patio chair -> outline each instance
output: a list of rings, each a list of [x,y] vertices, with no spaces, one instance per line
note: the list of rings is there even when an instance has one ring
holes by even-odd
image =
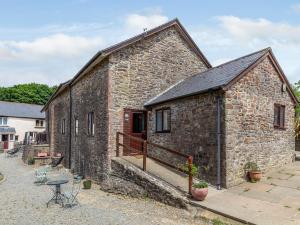
[[[16,157],[18,152],[19,152],[20,148],[21,147],[17,147],[15,148],[14,148],[10,150],[7,151],[6,154],[7,157]]]
[[[73,181],[73,183],[71,191],[63,193],[64,199],[64,207],[68,208],[72,208],[74,206],[79,205],[79,200],[78,202],[77,195],[79,194],[81,186],[82,177],[78,176],[74,176]]]
[[[64,156],[60,156],[62,157],[56,159],[52,159],[52,161],[49,165],[53,168],[55,168],[61,163],[64,158]]]
[[[48,181],[48,177],[47,176],[48,172],[50,172],[51,168],[50,166],[46,166],[41,168],[40,168],[35,171],[35,179],[36,179],[34,183],[39,185],[44,184]]]

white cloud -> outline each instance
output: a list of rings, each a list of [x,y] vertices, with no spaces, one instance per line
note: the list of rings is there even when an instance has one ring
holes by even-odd
[[[300,13],[300,3],[298,4],[292,5],[292,7],[291,7],[293,11],[298,12],[296,13]]]
[[[94,51],[105,44],[101,37],[90,38],[75,36],[71,36],[63,34],[57,34],[46,37],[38,38],[32,41],[4,41],[0,42],[0,57],[6,58],[27,59],[38,59],[50,57],[68,58],[77,57],[83,53],[88,52],[92,50]]]
[[[300,79],[299,70],[300,72],[300,66],[297,62],[300,57],[300,25],[293,25],[286,23],[276,23],[266,19],[262,18],[255,19],[243,18],[232,16],[220,16],[216,18],[216,24],[212,27],[201,27],[193,28],[192,35],[196,40],[200,47],[200,48],[204,48],[210,59],[218,64],[220,62],[224,62],[223,58],[235,58],[269,46],[274,50],[275,54],[291,82],[295,82]]]
[[[165,15],[155,14],[146,16],[137,14],[131,14],[127,16],[126,21],[126,27],[130,30],[141,33],[141,31],[142,33],[144,28],[150,29],[154,27],[158,26],[168,21],[168,17],[164,16]]]

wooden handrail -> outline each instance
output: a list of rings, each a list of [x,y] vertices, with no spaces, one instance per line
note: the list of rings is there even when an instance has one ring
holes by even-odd
[[[135,137],[121,132],[117,132],[116,141],[116,156],[119,157],[120,155],[120,148],[118,147],[122,146],[122,147],[132,151],[137,150],[130,146],[123,144],[120,143],[120,135],[127,137],[131,140],[134,140],[139,142],[142,143],[143,147],[143,170],[146,171],[146,161],[147,157],[149,157],[158,162],[178,170],[182,172],[185,172],[181,168],[174,166],[157,158],[152,156],[148,156],[148,145],[159,148],[173,154],[186,158],[188,165],[188,175],[189,177],[188,182],[188,186],[189,194],[191,194],[191,190],[193,181],[192,172],[193,157],[184,153],[156,144],[148,141],[141,138]]]

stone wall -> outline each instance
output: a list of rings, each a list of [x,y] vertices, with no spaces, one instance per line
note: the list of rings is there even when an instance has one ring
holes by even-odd
[[[22,159],[24,163],[28,163],[28,159],[32,159],[37,156],[38,153],[45,153],[49,154],[50,152],[50,148],[48,144],[44,144],[42,145],[25,145],[22,154]]]
[[[251,161],[255,162],[259,165],[263,172],[275,167],[279,167],[292,162],[294,156],[295,142],[293,125],[295,112],[292,100],[287,91],[282,93],[282,82],[268,57],[265,60],[258,65],[226,92],[225,99],[225,103],[226,113],[225,117],[226,151],[226,186],[229,187],[243,182],[245,177],[244,167],[246,163]],[[274,103],[286,105],[285,120],[285,129],[274,129]]]
[[[296,140],[296,151],[300,151],[300,139],[298,140]]]
[[[106,183],[101,185],[101,189],[105,191],[120,194],[125,194],[134,197],[148,197],[153,199],[175,207],[182,208],[188,208],[188,200],[184,194],[170,185],[166,182],[143,171],[125,160],[118,158],[112,158],[112,170],[110,179]]]
[[[52,152],[56,152],[63,153],[65,157],[64,158],[64,162],[63,162],[66,167],[70,168],[69,161],[69,127],[70,121],[69,112],[70,108],[69,94],[68,89],[61,93],[60,96],[54,99],[49,106],[48,111],[46,114],[47,116],[47,120],[49,120],[49,124],[48,124],[50,132],[50,151]],[[63,118],[64,120],[65,118],[65,134],[62,134],[61,130],[61,126]]]
[[[199,177],[206,180],[212,184],[216,184],[216,178],[217,174],[216,167],[217,135],[216,131],[217,125],[217,97],[220,93],[214,92],[216,93],[208,93],[191,97],[176,100],[155,106],[149,114],[148,140],[155,143],[193,156],[195,165],[199,168]],[[171,111],[171,129],[170,133],[155,133],[155,122],[156,110],[166,107],[169,107]],[[149,146],[148,153],[151,155],[168,162],[175,166],[181,166],[186,163],[186,159],[181,157],[177,157],[173,154],[167,153]],[[223,152],[221,155],[223,159],[222,174],[222,183],[225,184],[225,178],[224,163],[225,155]]]
[[[74,168],[76,172],[86,176],[91,176],[93,180],[97,180],[100,181],[106,178],[110,165],[107,149],[108,131],[107,91],[108,89],[108,61],[104,60],[73,86],[71,87],[72,99],[72,127],[71,131],[72,137],[72,168]],[[94,136],[88,134],[88,122],[87,118],[89,112],[94,112],[94,116],[95,132]],[[75,135],[75,119],[78,119],[79,125],[79,129],[78,136]]]
[[[109,91],[109,148],[113,155],[115,155],[115,140],[117,131],[123,131],[123,108],[136,109],[144,109],[143,105],[147,101],[181,80],[196,73],[198,73],[207,69],[206,65],[202,61],[183,39],[176,28],[172,27],[153,35],[135,44],[116,52],[111,55],[109,65],[110,69],[109,74],[110,81],[109,82],[111,88]]]

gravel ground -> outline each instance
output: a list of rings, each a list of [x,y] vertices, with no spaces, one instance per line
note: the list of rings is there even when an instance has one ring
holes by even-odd
[[[108,194],[99,190],[95,184],[92,190],[81,190],[79,197],[80,206],[77,206],[71,209],[65,209],[53,204],[46,208],[46,203],[51,197],[51,191],[48,186],[44,185],[38,186],[34,184],[34,169],[32,166],[24,165],[19,157],[11,158],[5,158],[4,154],[0,154],[0,170],[6,177],[6,181],[0,185],[0,225],[27,225],[70,224],[74,225],[78,224],[95,225],[101,224],[106,225],[130,225],[167,224],[182,225],[205,224],[199,220],[195,221],[191,216],[189,212],[164,205],[149,199],[137,199],[116,195]],[[70,189],[70,184],[62,186],[63,190]],[[58,172],[54,172],[51,176],[58,176]]]

